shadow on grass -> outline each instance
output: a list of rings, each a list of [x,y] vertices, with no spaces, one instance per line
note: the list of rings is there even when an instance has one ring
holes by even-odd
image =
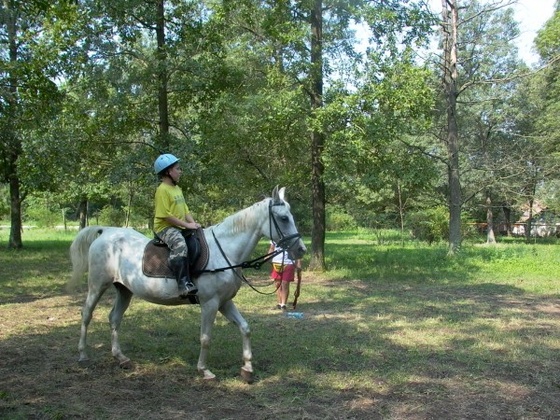
[[[300,321],[263,307],[268,298],[251,296],[256,308],[242,309],[252,327],[257,383],[248,387],[235,380],[240,367],[241,342],[237,328],[218,317],[208,364],[223,382],[206,383],[197,377],[195,368],[198,351],[199,307],[169,308],[133,302],[121,329],[122,348],[137,364],[132,371],[120,371],[111,357],[106,315],[109,309],[107,305],[99,306],[90,330],[90,353],[94,363],[88,368],[79,368],[76,363],[79,328],[78,307],[53,297],[48,304],[53,317],[67,322],[66,316],[74,318],[75,324],[59,326],[35,318],[39,332],[13,334],[0,340],[1,363],[0,412],[1,417],[84,418],[174,418],[185,417],[207,419],[232,418],[289,418],[402,418],[406,417],[515,418],[524,417],[553,418],[560,408],[558,381],[555,374],[559,367],[552,347],[538,338],[554,336],[558,339],[558,308],[552,299],[527,296],[514,288],[477,285],[468,287],[446,286],[442,290],[386,288],[369,304],[362,293],[349,293],[343,301],[300,304],[305,317]],[[441,333],[440,328],[446,328],[445,343],[432,343],[423,336]],[[11,310],[33,311],[34,303],[17,306]],[[500,318],[505,325],[484,322]],[[255,293],[245,288],[241,293]],[[439,325],[428,325],[438,319]]]
[[[252,296],[256,307],[242,310],[251,325],[257,382],[249,387],[236,380],[241,364],[241,341],[237,328],[218,317],[208,363],[222,381],[207,383],[198,378],[195,368],[198,355],[199,307],[169,308],[134,302],[126,316],[121,329],[121,342],[124,352],[137,363],[131,371],[120,370],[110,356],[110,336],[107,324],[108,305],[99,306],[90,330],[90,353],[94,364],[84,369],[76,364],[79,329],[78,307],[68,301],[66,307],[55,297],[47,303],[54,318],[66,323],[71,316],[75,323],[67,325],[48,324],[43,318],[29,319],[28,323],[36,323],[36,332],[13,334],[0,340],[2,384],[0,388],[0,417],[83,418],[129,418],[147,416],[158,419],[183,417],[207,419],[238,418],[298,418],[322,419],[359,418],[553,418],[560,408],[558,370],[559,366],[552,343],[558,342],[559,309],[553,299],[526,296],[514,288],[477,285],[468,287],[447,286],[442,290],[382,290],[377,305],[365,302],[361,294],[325,303],[301,303],[300,309],[305,315],[303,320],[294,320],[263,306],[269,299]],[[17,306],[11,310],[33,311],[34,303]],[[442,342],[430,342],[430,334],[442,334]],[[241,293],[255,293],[245,288]],[[484,322],[501,319],[501,323]]]
[[[209,384],[197,377],[196,366],[199,350],[200,307],[167,308],[134,300],[123,322],[120,332],[122,349],[137,365],[130,371],[119,370],[110,354],[110,336],[107,318],[112,299],[106,295],[94,314],[89,337],[92,366],[83,369],[76,364],[79,333],[79,312],[85,296],[67,297],[64,288],[69,263],[59,250],[22,253],[23,264],[7,269],[3,265],[6,255],[0,252],[0,302],[9,297],[14,305],[0,305],[2,328],[0,335],[0,418],[152,418],[235,419],[466,418],[554,418],[560,410],[557,349],[560,341],[560,310],[556,296],[533,296],[516,287],[490,283],[466,284],[464,280],[476,276],[477,267],[460,259],[448,261],[438,248],[373,251],[367,243],[347,251],[343,245],[331,250],[339,267],[359,266],[363,272],[349,279],[324,280],[304,285],[298,308],[305,316],[300,320],[287,318],[285,314],[271,309],[275,297],[256,294],[244,286],[235,301],[250,323],[257,382],[250,387],[236,379],[241,365],[241,341],[238,329],[218,316],[207,366],[222,380]],[[261,282],[269,284],[266,273],[260,273]]]
[[[0,304],[28,302],[49,297],[65,295],[66,291],[65,287],[71,272],[71,264],[69,256],[69,242],[53,240],[54,241],[30,241],[25,248],[18,250],[0,249]]]
[[[319,375],[342,378],[337,385],[346,396],[367,395],[376,403],[374,412],[382,417],[409,417],[399,413],[399,405],[406,411],[414,407],[420,409],[422,418],[553,418],[560,407],[560,381],[556,374],[560,365],[555,355],[560,337],[560,309],[556,298],[531,296],[516,287],[483,284],[469,286],[457,285],[417,288],[386,287],[359,293],[348,291],[347,299],[300,304],[299,310],[304,312],[306,320],[298,321],[284,319],[262,329],[284,335],[291,358],[284,358],[284,367],[276,366],[279,370],[267,369],[267,375],[282,375],[282,369],[309,370],[309,376]],[[267,358],[264,366],[275,366],[272,359]],[[407,413],[415,418],[419,413],[412,410]],[[349,387],[342,386],[345,379]]]

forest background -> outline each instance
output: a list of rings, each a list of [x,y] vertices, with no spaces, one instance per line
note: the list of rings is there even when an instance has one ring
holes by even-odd
[[[0,216],[10,228],[9,248],[23,247],[22,227],[26,222],[42,226],[55,226],[76,220],[80,227],[90,222],[149,228],[152,220],[152,200],[157,181],[151,165],[160,152],[170,152],[180,157],[186,173],[181,181],[190,209],[200,223],[210,225],[270,192],[275,184],[285,185],[301,231],[311,236],[311,268],[324,269],[324,245],[326,229],[397,227],[429,241],[445,238],[453,255],[473,226],[483,226],[489,243],[497,241],[493,232],[510,233],[524,212],[524,230],[529,238],[537,209],[551,219],[537,222],[556,226],[555,214],[560,210],[558,142],[560,19],[559,4],[534,41],[540,60],[530,68],[519,56],[515,41],[521,34],[513,12],[514,1],[443,1],[439,12],[434,14],[425,1],[339,1],[333,0],[269,1],[101,0],[5,0],[0,7]],[[356,33],[357,28],[367,28],[367,49]]]

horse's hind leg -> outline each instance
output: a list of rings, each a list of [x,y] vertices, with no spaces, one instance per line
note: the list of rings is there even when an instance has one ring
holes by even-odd
[[[87,330],[92,318],[93,312],[101,297],[107,289],[108,285],[103,285],[98,288],[93,286],[90,283],[89,287],[87,297],[82,310],[82,318],[81,331],[78,349],[79,349],[79,364],[86,365],[90,361],[86,351],[87,345]]]
[[[233,302],[230,299],[221,306],[220,311],[228,320],[237,325],[242,335],[243,347],[243,360],[244,364],[241,369],[241,376],[247,383],[251,383],[254,381],[252,364],[252,353],[250,339],[250,329],[248,324],[239,311]]]
[[[118,360],[121,368],[130,368],[131,364],[130,359],[123,354],[121,350],[118,338],[118,332],[123,316],[129,305],[132,297],[132,292],[119,284],[114,284],[117,290],[116,299],[112,309],[109,315],[109,320],[111,328],[112,355]]]

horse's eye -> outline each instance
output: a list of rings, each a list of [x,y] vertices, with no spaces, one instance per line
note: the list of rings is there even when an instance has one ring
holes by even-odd
[[[281,216],[280,219],[282,222],[287,222],[289,221],[289,217],[287,216]]]

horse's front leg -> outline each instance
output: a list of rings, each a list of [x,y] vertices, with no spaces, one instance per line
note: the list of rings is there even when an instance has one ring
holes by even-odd
[[[252,353],[250,339],[250,329],[248,324],[231,299],[221,306],[220,311],[228,320],[237,325],[242,335],[243,349],[243,361],[244,363],[241,369],[241,376],[247,383],[251,383],[254,381],[252,364]]]
[[[204,379],[210,380],[215,379],[215,375],[207,368],[206,363],[211,342],[211,338],[212,328],[215,321],[218,309],[218,302],[211,300],[201,304],[201,328],[200,341],[201,347],[197,367],[198,371],[202,374]]]
[[[131,360],[122,353],[118,337],[118,332],[124,313],[129,306],[133,293],[123,286],[116,284],[115,286],[117,290],[116,299],[112,309],[109,315],[109,320],[111,328],[111,339],[112,353],[113,357],[117,359],[120,367],[126,369],[131,367]]]

